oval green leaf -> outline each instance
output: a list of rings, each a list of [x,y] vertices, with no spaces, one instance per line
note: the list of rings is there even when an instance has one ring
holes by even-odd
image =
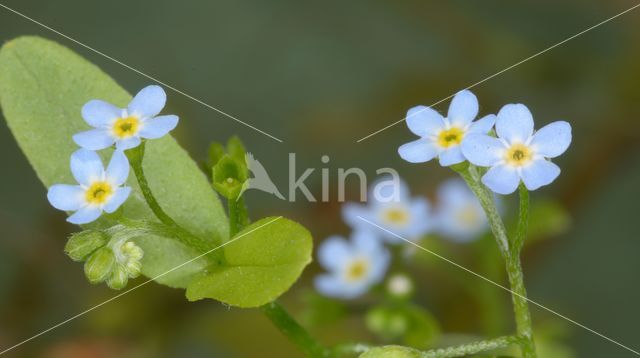
[[[194,278],[187,288],[187,298],[192,301],[207,298],[211,298],[237,307],[257,307],[272,301],[289,289],[298,278],[307,264],[311,262],[312,240],[310,233],[301,225],[285,218],[264,218],[246,227],[224,246],[226,265]]]

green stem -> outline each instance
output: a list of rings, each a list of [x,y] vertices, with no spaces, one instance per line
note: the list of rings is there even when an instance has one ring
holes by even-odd
[[[535,346],[532,333],[532,323],[526,293],[520,259],[520,249],[524,240],[528,218],[529,205],[528,194],[522,195],[526,188],[520,190],[521,197],[520,204],[519,228],[515,240],[510,244],[504,224],[496,208],[492,193],[481,183],[480,174],[475,166],[469,165],[465,167],[454,167],[478,198],[485,212],[499,248],[505,261],[507,274],[511,289],[517,332],[523,338],[520,342],[523,358],[536,358]]]
[[[280,304],[275,301],[260,307],[265,314],[278,329],[303,351],[308,357],[326,357],[330,356],[330,352],[315,340],[300,324],[296,322]]]
[[[144,173],[143,166],[143,160],[145,148],[145,142],[143,142],[137,147],[126,151],[127,156],[131,165],[144,198],[147,204],[157,218],[165,225],[174,231],[181,241],[200,252],[207,252],[215,247],[214,243],[206,241],[190,232],[182,227],[163,210],[154,196]]]
[[[228,205],[230,234],[229,236],[230,238],[237,234],[244,227],[249,224],[247,209],[243,197],[239,196],[236,200],[235,198],[228,199]]]
[[[530,205],[529,192],[525,185],[521,183],[519,187],[519,216],[518,223],[515,236],[513,242],[511,252],[513,256],[519,255],[523,247],[526,236],[528,230],[529,218],[529,207]]]
[[[507,347],[512,344],[518,344],[523,340],[519,337],[515,336],[506,336],[488,340],[484,340],[452,347],[430,350],[422,353],[420,358],[439,358],[462,357],[464,356]]]

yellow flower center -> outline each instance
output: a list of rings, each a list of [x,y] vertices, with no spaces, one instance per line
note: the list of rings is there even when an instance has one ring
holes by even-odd
[[[138,131],[140,126],[140,122],[138,118],[134,116],[130,116],[125,118],[119,118],[114,122],[113,127],[113,132],[115,136],[122,139],[130,137],[136,135]]]
[[[533,157],[533,153],[527,146],[523,144],[518,143],[513,145],[505,152],[505,160],[508,164],[512,166],[521,167],[527,164],[531,161]]]
[[[99,181],[100,182],[95,182],[87,189],[85,193],[86,201],[91,204],[98,205],[103,204],[110,198],[113,193],[113,188],[111,184],[107,182]]]
[[[409,215],[405,209],[399,208],[391,208],[384,211],[383,218],[387,223],[396,224],[406,224],[409,220]]]
[[[346,271],[346,277],[347,281],[352,282],[360,280],[365,277],[369,269],[369,262],[364,259],[357,259],[350,263]]]
[[[464,136],[465,132],[461,128],[457,127],[451,127],[453,128],[442,130],[438,135],[437,142],[440,147],[447,148],[460,144]]]
[[[464,226],[471,226],[477,223],[480,219],[479,213],[472,204],[467,205],[456,213],[456,217],[459,223],[460,223]]]

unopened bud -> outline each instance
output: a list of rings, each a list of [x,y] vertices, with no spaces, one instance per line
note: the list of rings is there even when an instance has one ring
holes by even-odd
[[[113,289],[119,290],[127,286],[128,278],[128,274],[126,269],[122,266],[116,265],[111,275],[107,280],[107,286]]]
[[[94,230],[86,230],[81,232],[72,234],[65,246],[65,251],[70,258],[75,261],[82,261],[86,260],[88,256],[107,243],[108,237],[103,232]]]
[[[95,284],[99,283],[107,279],[113,270],[116,261],[112,251],[107,246],[99,249],[91,255],[84,265],[85,274],[90,283]]]

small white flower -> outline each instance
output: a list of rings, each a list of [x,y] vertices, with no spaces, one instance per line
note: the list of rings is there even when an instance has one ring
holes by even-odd
[[[438,188],[437,196],[438,198],[438,207],[436,215],[437,228],[436,231],[454,241],[461,242],[467,242],[476,238],[487,229],[487,222],[485,214],[478,200],[471,191],[461,179],[454,178],[446,181]]]
[[[363,294],[373,285],[382,281],[390,260],[390,255],[387,249],[369,232],[361,231],[352,233],[350,242],[338,236],[330,237],[321,244],[318,250],[318,259],[321,265],[330,272],[316,277],[314,282],[317,290],[327,296],[348,299],[355,298]]]
[[[441,165],[446,166],[461,163],[466,160],[461,150],[460,144],[467,135],[473,133],[488,133],[495,123],[496,115],[488,115],[474,122],[479,110],[477,98],[473,93],[466,89],[457,93],[452,101],[446,118],[430,107],[420,106],[414,107],[409,110],[406,117],[407,126],[413,133],[421,137],[421,139],[407,143],[399,147],[398,152],[403,159],[412,163],[418,163],[427,162],[438,156]]]
[[[430,231],[432,227],[432,219],[430,213],[430,205],[427,199],[422,197],[411,198],[406,182],[400,180],[385,179],[372,183],[367,204],[347,203],[342,208],[343,219],[352,227],[361,230],[373,230],[390,243],[400,243],[404,241],[391,234],[376,228],[360,218],[370,221],[395,234],[410,240],[417,240]]]
[[[84,149],[80,149],[72,154],[70,162],[73,176],[78,181],[79,185],[56,184],[50,187],[47,196],[51,205],[57,209],[67,211],[76,211],[66,221],[76,224],[85,224],[96,220],[103,212],[112,213],[128,198],[132,188],[121,186],[126,182],[129,172],[129,163],[123,152],[118,149],[114,152],[106,171],[100,158],[96,152]]]
[[[413,291],[413,283],[407,275],[403,274],[393,274],[387,281],[387,291],[394,296],[398,296],[400,297],[405,296],[409,294]]]
[[[124,150],[136,147],[140,144],[141,138],[154,139],[162,137],[175,128],[178,122],[178,117],[174,115],[157,116],[163,108],[166,102],[166,95],[162,87],[152,85],[144,88],[137,94],[124,110],[109,103],[99,100],[91,100],[82,107],[82,115],[85,121],[95,129],[75,134],[72,139],[81,147],[91,150],[100,150],[111,146],[115,143],[118,149]]]
[[[572,137],[570,124],[564,121],[558,121],[549,124],[534,133],[534,123],[532,115],[528,108],[522,104],[507,104],[500,110],[496,123],[496,133],[498,138],[483,134],[477,134],[469,135],[462,145],[463,152],[470,162],[476,165],[491,168],[482,178],[482,182],[493,191],[499,194],[509,194],[514,192],[522,179],[528,190],[535,190],[554,181],[560,175],[560,168],[548,159],[557,157],[566,151],[570,144]]]

